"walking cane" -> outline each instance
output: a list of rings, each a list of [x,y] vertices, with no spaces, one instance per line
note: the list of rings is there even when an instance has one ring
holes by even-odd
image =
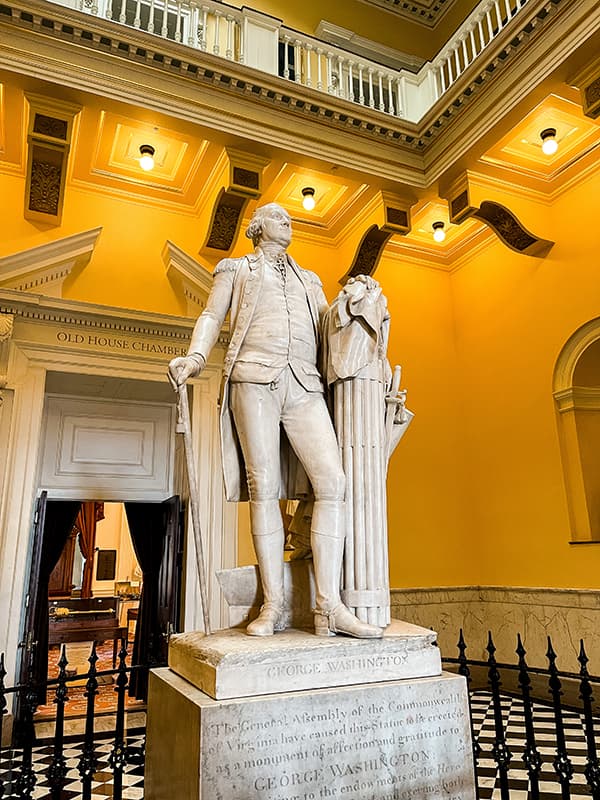
[[[178,394],[178,401],[177,405],[178,415],[176,431],[183,434],[189,487],[196,558],[205,634],[211,634],[209,618],[204,556],[200,520],[196,464],[191,434],[191,424],[190,419],[187,387],[184,383],[176,387]]]

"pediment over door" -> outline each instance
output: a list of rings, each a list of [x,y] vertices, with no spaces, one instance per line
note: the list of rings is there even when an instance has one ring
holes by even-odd
[[[0,258],[0,288],[46,295],[47,296],[61,298],[64,281],[75,270],[83,269],[91,259],[102,227],[98,227]]]
[[[204,308],[211,289],[213,280],[212,273],[197,261],[167,239],[162,252],[162,257],[166,267],[167,276],[179,298],[185,303],[185,315],[196,318]]]

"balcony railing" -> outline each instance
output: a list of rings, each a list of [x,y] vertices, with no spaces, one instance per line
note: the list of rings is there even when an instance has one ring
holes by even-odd
[[[529,0],[483,0],[470,15],[433,60],[424,64],[417,74],[406,70],[393,70],[317,39],[283,26],[277,19],[245,7],[241,10],[213,0],[53,0],[59,4],[102,17],[234,62],[247,65],[296,83],[395,117],[418,122],[519,13]]]

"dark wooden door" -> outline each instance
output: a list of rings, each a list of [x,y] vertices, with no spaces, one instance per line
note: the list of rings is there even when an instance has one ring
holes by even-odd
[[[36,628],[36,614],[39,602],[43,601],[47,608],[48,600],[47,596],[40,598],[38,592],[40,569],[43,545],[43,535],[47,505],[47,492],[43,491],[37,501],[33,523],[32,548],[29,580],[25,602],[24,622],[22,639],[19,644],[20,654],[19,683],[23,684],[27,682],[28,675],[33,669],[33,663],[35,651],[38,645],[38,632]]]
[[[162,561],[159,574],[157,605],[158,636],[156,646],[156,656],[159,663],[166,664],[168,652],[168,638],[170,634],[181,630],[180,622],[181,616],[181,593],[183,557],[182,518],[182,510],[179,496],[173,496],[161,504],[164,517],[164,544]]]

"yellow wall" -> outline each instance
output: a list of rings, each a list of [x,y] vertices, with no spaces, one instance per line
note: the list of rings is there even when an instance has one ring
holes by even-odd
[[[552,391],[553,370],[562,346],[576,329],[599,314],[600,298],[596,236],[597,224],[594,199],[600,190],[600,175],[596,175],[557,199],[550,207],[507,196],[504,203],[519,215],[524,225],[538,235],[557,241],[547,258],[535,259],[515,254],[497,241],[451,277],[458,361],[457,385],[464,411],[464,427],[461,442],[465,465],[462,480],[468,492],[469,538],[472,544],[466,555],[474,581],[484,584],[597,588],[598,583],[599,545],[571,545]],[[498,192],[494,199],[504,201]]]
[[[594,197],[600,192],[600,173],[546,205],[495,192],[493,199],[510,207],[530,230],[558,243],[544,260],[521,256],[495,241],[452,274],[383,257],[377,275],[387,295],[392,316],[390,360],[403,366],[403,385],[409,389],[408,405],[417,416],[392,461],[389,483],[391,584],[395,586],[486,584],[571,587],[594,587],[598,581],[599,545],[571,546],[552,392],[552,372],[562,346],[577,328],[600,313],[600,280],[598,274]],[[98,226],[104,227],[91,263],[64,285],[67,298],[180,315],[184,309],[168,281],[161,251],[167,238],[194,257],[205,238],[208,220],[69,187],[60,228],[38,226],[23,219],[23,177],[1,175],[0,192],[3,220],[0,257]],[[290,249],[296,260],[320,273],[330,299],[339,288],[337,281],[349,265],[367,221],[338,249],[311,246],[297,239]],[[233,254],[246,252],[250,244],[241,235]],[[244,560],[252,553],[243,542]]]

